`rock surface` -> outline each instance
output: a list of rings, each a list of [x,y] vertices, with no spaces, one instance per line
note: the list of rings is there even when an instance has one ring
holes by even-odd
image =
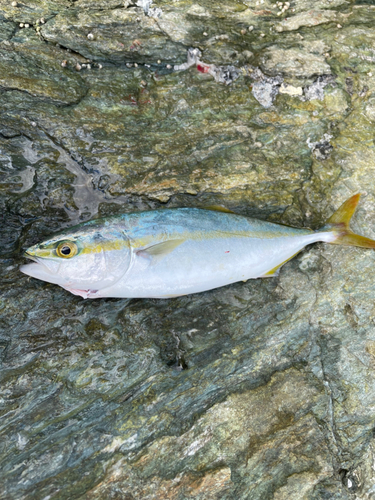
[[[200,294],[168,300],[82,300],[58,287],[25,277],[18,270],[22,250],[57,230],[94,217],[162,207],[224,205],[238,213],[302,227],[319,227],[346,198],[359,191],[364,194],[352,226],[360,233],[375,238],[375,156],[373,127],[375,123],[375,9],[369,2],[336,0],[306,1],[272,3],[268,0],[131,1],[58,0],[0,1],[0,111],[1,224],[0,443],[0,499],[228,499],[275,500],[370,499],[374,496],[375,360],[375,255],[369,250],[316,244],[284,266],[278,278],[241,283]],[[186,64],[189,48],[199,49],[200,57]]]

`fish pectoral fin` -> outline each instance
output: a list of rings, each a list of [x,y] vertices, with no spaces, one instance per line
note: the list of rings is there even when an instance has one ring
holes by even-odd
[[[98,290],[89,290],[91,289],[85,290],[76,289],[66,286],[60,285],[62,288],[68,291],[74,295],[80,296],[84,299],[90,298],[94,298],[99,297],[98,292]]]
[[[151,258],[154,260],[160,260],[173,251],[177,247],[185,241],[184,239],[173,239],[175,240],[170,240],[155,244],[143,249],[139,250],[135,253],[139,256]]]

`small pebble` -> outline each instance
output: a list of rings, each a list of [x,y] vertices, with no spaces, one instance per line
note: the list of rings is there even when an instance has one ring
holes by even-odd
[[[33,121],[30,123],[32,127],[36,127],[37,125],[37,123]]]
[[[24,26],[24,23],[20,23],[19,26],[21,28],[25,27]]]
[[[131,66],[132,68],[132,64],[130,63],[126,63],[126,66],[130,68]]]
[[[41,24],[44,24],[46,22],[44,18],[41,18],[40,21]]]
[[[157,64],[161,64],[161,60],[159,59],[157,62]]]
[[[172,69],[172,66],[169,64],[167,64],[166,68],[168,69]]]
[[[208,36],[208,33],[207,32],[203,32],[203,36]]]
[[[252,25],[248,27],[248,29],[250,32],[254,30],[254,25],[253,27]]]
[[[150,68],[150,65],[148,64],[143,65],[148,68]],[[167,65],[167,67],[168,67],[168,66]]]
[[[11,5],[13,6],[11,7],[17,7],[18,5],[16,1],[13,1]]]
[[[246,32],[246,29],[242,29],[241,32],[242,35],[246,34],[247,30]]]
[[[141,20],[140,16],[139,18],[138,16],[136,19],[137,22],[140,22]]]
[[[342,28],[342,25],[338,24],[337,23],[337,28]]]
[[[90,70],[91,68],[91,64],[87,64],[87,69]]]
[[[261,32],[260,37],[265,37],[265,35],[266,34],[262,33]]]
[[[83,67],[81,68],[86,68],[86,64],[84,63],[83,62],[81,66]]]
[[[68,47],[66,50],[69,54],[71,51]]]
[[[67,65],[67,60],[63,60],[61,63],[62,68],[63,67],[66,67]]]
[[[136,63],[134,63],[134,67],[137,68],[138,66],[138,64]]]
[[[30,25],[27,23],[24,25],[25,28],[29,28]]]
[[[81,66],[78,62],[75,67],[77,71],[80,71],[82,67]]]
[[[103,68],[102,64],[99,63],[98,65],[98,69],[102,69]]]
[[[372,77],[372,72],[368,72],[370,73],[367,73],[367,76]]]
[[[89,40],[93,40],[94,39],[94,35],[92,33],[88,33],[90,34],[87,34],[87,37]]]
[[[143,80],[139,83],[143,86],[146,86],[148,84]]]
[[[282,13],[282,11],[279,11],[277,14],[277,16],[280,16]]]

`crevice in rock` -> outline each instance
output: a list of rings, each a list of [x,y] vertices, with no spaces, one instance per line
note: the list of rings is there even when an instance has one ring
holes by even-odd
[[[12,39],[19,30],[20,29],[18,25],[13,21],[7,21],[12,23],[14,24],[12,33],[10,35],[6,40],[11,41]]]
[[[17,91],[21,93],[26,94],[33,98],[36,98],[36,96],[35,96],[29,92],[25,90],[17,88],[18,87],[8,87],[0,86],[0,92],[6,92]]]
[[[46,44],[50,44],[54,46],[58,46],[57,45],[62,49],[70,53],[74,56],[75,55],[88,61],[89,59],[85,56],[78,52],[70,48],[65,46],[60,43],[56,44],[57,43],[52,42],[45,38],[41,31],[37,34],[39,34],[41,40],[45,42]]]
[[[310,315],[309,320],[310,326],[313,331],[313,338],[319,350],[319,359],[322,376],[322,380],[328,399],[327,404],[328,402],[327,412],[324,421],[327,430],[328,444],[331,450],[332,455],[336,463],[340,463],[340,458],[342,454],[342,446],[339,434],[338,433],[336,427],[334,411],[334,398],[332,389],[330,385],[329,378],[326,372],[323,356],[323,347],[321,343],[321,332],[319,331],[314,332],[315,328]],[[316,306],[318,299],[318,291],[316,290],[316,299],[310,310],[313,310]]]
[[[16,133],[11,135],[7,135],[1,132],[0,133],[0,138],[7,140],[10,140],[16,137],[22,137],[20,136],[24,135],[19,132]]]
[[[44,102],[46,102],[61,108],[67,108],[77,106],[88,94],[89,90],[86,86],[86,91],[84,95],[78,98],[77,100],[70,103],[66,103],[60,102],[52,98],[43,96],[38,96],[32,94],[26,90],[15,87],[8,87],[0,86],[0,92],[9,92],[14,91],[22,93],[28,95],[32,98]]]

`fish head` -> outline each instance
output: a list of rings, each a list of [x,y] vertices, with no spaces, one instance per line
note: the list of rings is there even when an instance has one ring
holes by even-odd
[[[131,251],[128,239],[124,231],[104,221],[100,220],[82,224],[71,229],[60,233],[38,244],[32,246],[27,249],[24,256],[34,261],[20,267],[21,272],[38,279],[59,285],[71,291],[98,291],[112,285],[122,278],[130,266],[131,258]]]

